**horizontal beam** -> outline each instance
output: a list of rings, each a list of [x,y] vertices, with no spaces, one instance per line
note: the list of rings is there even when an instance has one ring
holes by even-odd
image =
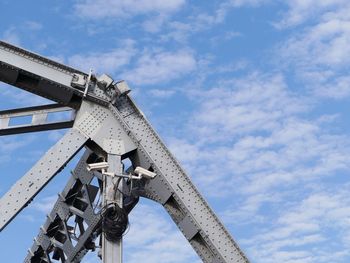
[[[29,51],[16,46],[15,46],[3,41],[0,41],[0,48],[6,50],[10,52],[15,53],[24,57],[26,57],[31,60],[36,61],[47,66],[52,68],[56,68],[56,69],[66,73],[71,74],[78,73],[76,74],[87,75],[83,72],[78,70],[60,63],[54,61],[42,56]]]
[[[73,127],[74,121],[65,121],[63,122],[58,122],[45,124],[37,125],[32,125],[19,127],[15,127],[6,129],[0,130],[0,136],[12,135],[19,134],[29,133],[33,132],[46,131],[54,130],[65,129]]]
[[[66,104],[81,97],[84,92],[84,85],[86,81],[87,75],[79,71],[50,60],[25,50],[1,41],[0,42],[0,80],[11,85],[49,99],[59,103]],[[80,83],[80,85],[73,85],[73,83]]]
[[[75,112],[72,108],[59,105],[60,104],[52,104],[48,105],[43,105],[39,106],[15,109],[0,111],[0,136],[9,135],[51,130],[58,129],[70,128],[73,126],[75,117]],[[50,113],[54,117],[56,116],[56,120],[55,118],[50,119]],[[16,124],[16,119],[18,123],[20,120],[24,123]],[[58,116],[61,115],[66,114],[67,112],[69,116]]]

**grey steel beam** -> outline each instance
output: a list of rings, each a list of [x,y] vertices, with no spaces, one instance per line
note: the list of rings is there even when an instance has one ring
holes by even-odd
[[[103,258],[104,263],[112,262],[115,263],[121,262],[122,249],[121,242],[117,243],[112,243],[105,239],[102,233],[100,212],[103,205],[109,203],[117,201],[120,206],[123,204],[122,195],[115,192],[116,177],[112,178],[102,174],[97,171],[87,171],[87,162],[92,163],[96,162],[99,157],[90,150],[88,148],[79,161],[63,191],[59,195],[57,200],[53,207],[52,211],[48,214],[45,224],[41,227],[38,236],[34,239],[34,243],[29,250],[24,262],[27,263],[47,263],[52,262],[54,255],[59,262],[79,263],[88,251],[95,251],[100,248],[99,256]],[[120,156],[114,155],[108,155],[109,165],[108,172],[113,173],[120,173],[122,169],[122,165]],[[129,208],[124,208],[129,213],[133,207],[126,203]],[[96,244],[100,237],[102,240],[102,247]],[[122,187],[119,187],[119,191],[123,191]],[[92,180],[96,177],[97,180]]]
[[[96,209],[97,203],[94,199],[98,199],[99,185],[93,185],[92,182],[94,175],[92,172],[88,172],[86,168],[86,162],[91,153],[89,149],[85,153],[81,158],[73,172],[71,177],[63,191],[60,194],[52,210],[49,214],[45,223],[41,228],[39,233],[33,245],[29,250],[24,262],[28,263],[41,262],[41,263],[54,261],[76,263],[80,262],[87,252],[95,249],[95,240],[98,236],[98,230],[100,226],[100,216]]]
[[[105,237],[105,233],[103,233],[102,240],[102,263],[122,263],[122,239],[116,242],[111,242]],[[113,177],[106,175],[104,175],[103,200],[103,205],[106,206],[113,203],[118,203],[119,207],[123,207],[123,195],[115,188],[114,183],[118,182],[118,178]],[[109,154],[107,159],[109,166],[108,171],[109,173],[120,174],[122,173],[122,168],[121,157],[117,155]]]
[[[71,86],[74,78],[80,78],[83,83],[85,84],[83,80],[86,79],[86,74],[30,52],[1,41],[0,42],[0,80],[17,87],[61,103],[69,103],[72,99],[74,94],[82,94],[84,90],[83,88],[73,87]]]
[[[117,155],[122,156],[136,149],[137,145],[129,138],[129,136],[118,121],[114,117],[112,112],[106,107],[99,105],[89,101],[84,100],[82,103],[80,108],[76,115],[75,128],[79,130],[87,136],[102,149],[105,153],[109,154],[113,154]]]
[[[26,57],[31,60],[35,61],[40,64],[46,65],[54,69],[56,69],[69,74],[75,74],[75,73],[83,75],[88,75],[83,72],[76,69],[57,62],[51,60],[47,58],[24,49],[16,46],[12,45],[9,43],[2,41],[0,41],[1,50],[2,49],[9,51],[7,52],[15,53],[24,57]],[[21,65],[22,69],[23,65]]]
[[[89,92],[90,86],[89,75],[80,71],[56,62],[21,48],[12,45],[0,40],[0,81],[49,99],[64,105],[71,103],[79,103],[84,98],[106,106],[108,101],[102,92]],[[92,85],[93,90],[96,83]]]
[[[76,129],[73,128],[67,132],[65,136],[46,153],[21,179],[14,184],[11,188],[0,200],[0,231],[26,206],[32,201],[32,200],[41,190],[66,164],[85,144],[88,138]]]
[[[238,263],[249,262],[247,258],[208,204],[193,184],[179,163],[169,151],[142,113],[133,102],[129,96],[124,96],[117,101],[117,108],[110,107],[115,116],[122,125],[128,132],[129,136],[138,144],[138,160],[148,164],[157,173],[157,177],[153,180],[149,181],[145,186],[148,190],[149,196],[163,205],[174,221],[203,261],[208,263],[219,262],[236,262]]]
[[[0,80],[9,84],[55,101],[63,105],[74,103],[80,106],[73,127],[63,139],[57,144],[22,178],[0,200],[0,231],[6,226],[66,164],[88,141],[100,153],[111,156],[130,156],[133,163],[153,171],[158,175],[155,179],[141,182],[144,188],[139,190],[142,195],[161,203],[203,261],[207,263],[232,262],[240,263],[249,262],[234,240],[193,184],[183,169],[164,144],[142,113],[127,94],[129,90],[123,83],[112,85],[113,81],[107,75],[97,80],[96,78],[22,49],[0,41]],[[87,191],[76,190],[79,180],[74,181],[68,192],[64,191],[61,195],[55,217],[49,215],[49,225],[44,227],[43,234],[52,233],[43,239],[42,246],[37,246],[41,255],[43,248],[46,252],[55,253],[54,259],[59,258],[69,262],[76,262],[66,256],[73,251],[72,243],[66,241],[71,237],[66,222],[66,217],[72,214],[76,215],[78,220],[91,218],[78,208],[67,200],[70,193],[74,192],[73,203],[76,195],[80,195],[78,201],[85,201]],[[47,124],[44,120],[44,114],[32,114],[32,121],[25,130],[38,129],[37,125]],[[3,130],[10,128],[9,117],[4,117],[1,123]],[[23,113],[19,110],[5,113],[12,117]],[[43,262],[50,262],[50,255],[43,255]],[[49,244],[52,248],[44,247]],[[88,235],[97,235],[92,232]],[[15,129],[24,127],[11,127]],[[55,236],[49,236],[54,232]]]
[[[0,111],[0,136],[7,135],[26,133],[30,132],[45,131],[49,130],[58,129],[71,128],[73,125],[75,117],[75,112],[72,108],[59,105],[60,104],[53,104],[49,105],[46,105],[16,109]],[[57,120],[49,120],[50,114],[59,114],[66,113],[70,111],[70,115],[62,120],[60,118]],[[28,117],[27,123],[23,124],[12,124],[11,122],[22,117]]]

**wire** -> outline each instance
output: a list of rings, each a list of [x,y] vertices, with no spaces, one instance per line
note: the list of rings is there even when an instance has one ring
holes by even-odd
[[[107,240],[112,242],[116,242],[120,240],[128,228],[129,224],[128,215],[126,211],[122,208],[120,208],[118,204],[114,203],[112,203],[107,205],[103,208],[101,212],[102,218],[102,230],[105,234]]]
[[[119,189],[119,185],[122,179],[123,178],[119,177],[118,178],[116,183],[113,183],[114,193],[114,199],[118,198],[117,197],[117,193],[118,191],[122,194],[124,193]]]

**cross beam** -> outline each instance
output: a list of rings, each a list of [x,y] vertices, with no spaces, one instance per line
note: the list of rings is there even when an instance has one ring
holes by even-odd
[[[0,111],[0,136],[18,134],[32,132],[45,131],[57,129],[71,128],[73,125],[75,117],[75,112],[72,108],[60,105],[61,104],[49,104],[51,105],[46,105],[31,107],[16,109]],[[25,123],[17,124],[12,122],[22,118],[24,118]],[[66,116],[68,112],[69,116]]]

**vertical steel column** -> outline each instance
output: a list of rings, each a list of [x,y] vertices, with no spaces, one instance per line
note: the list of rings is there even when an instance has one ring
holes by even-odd
[[[104,233],[102,233],[102,263],[122,263],[122,239],[119,241],[114,243],[107,240]],[[103,200],[103,205],[105,206],[111,203],[117,203],[121,207],[123,207],[123,195],[115,188],[119,186],[114,184],[118,181],[118,177],[112,177],[108,175],[104,175]],[[108,162],[109,166],[108,171],[109,173],[120,174],[122,173],[122,167],[121,156],[110,154],[108,154]]]

